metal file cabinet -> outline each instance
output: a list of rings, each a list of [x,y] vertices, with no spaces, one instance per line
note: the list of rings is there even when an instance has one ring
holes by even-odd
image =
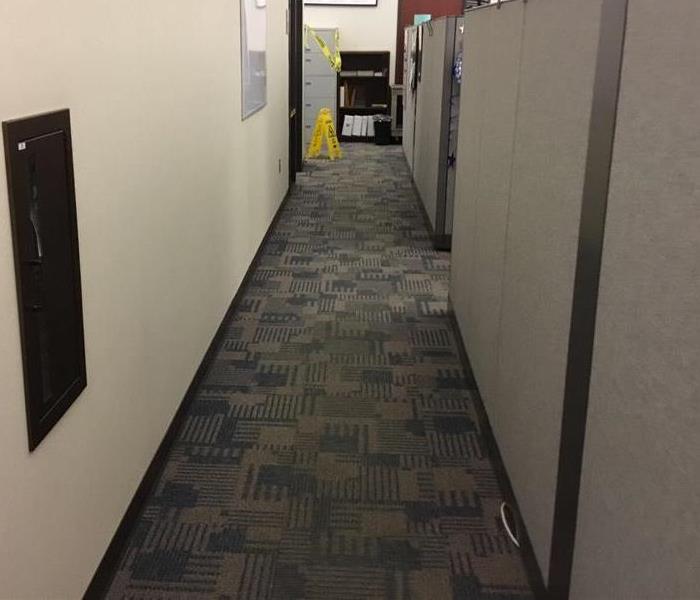
[[[307,43],[304,47],[303,74],[303,152],[305,153],[312,136],[315,123],[320,108],[330,108],[335,123],[337,108],[336,103],[337,75],[313,38],[309,34]],[[324,41],[333,52],[335,45],[335,36],[337,29],[333,28],[314,30]]]

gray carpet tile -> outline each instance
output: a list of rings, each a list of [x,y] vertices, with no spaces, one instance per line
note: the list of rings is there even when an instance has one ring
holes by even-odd
[[[400,148],[345,144],[343,161],[314,161],[300,177],[236,311],[225,325],[225,336],[181,428],[155,490],[138,520],[109,592],[109,598],[222,598],[246,600],[522,599],[531,597],[520,555],[508,541],[497,519],[502,494],[484,446],[475,408],[477,398],[459,358],[457,340],[447,312],[449,254],[433,251]]]

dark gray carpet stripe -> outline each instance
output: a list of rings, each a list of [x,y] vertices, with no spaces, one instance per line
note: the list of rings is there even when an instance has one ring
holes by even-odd
[[[522,599],[531,597],[520,556],[508,542],[497,521],[501,490],[484,448],[470,383],[461,365],[454,333],[447,311],[449,256],[432,250],[399,147],[345,145],[346,158],[337,163],[315,162],[302,174],[254,274],[184,422],[159,481],[134,530],[109,593],[110,599],[211,598],[250,600],[319,600]]]

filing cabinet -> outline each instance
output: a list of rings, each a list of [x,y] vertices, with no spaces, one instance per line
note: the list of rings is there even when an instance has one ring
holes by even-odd
[[[331,67],[327,59],[312,36],[308,34],[307,41],[304,47],[303,72],[303,152],[305,153],[311,139],[315,123],[320,108],[330,108],[335,123],[337,110],[337,74]],[[336,28],[321,29],[313,29],[333,52],[335,45]]]

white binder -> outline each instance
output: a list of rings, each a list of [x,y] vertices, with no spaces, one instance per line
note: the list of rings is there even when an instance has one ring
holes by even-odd
[[[360,137],[362,134],[362,117],[359,115],[355,115],[353,119],[352,128],[352,137]]]
[[[366,115],[362,117],[361,136],[366,137],[368,134],[368,121],[369,117]]]
[[[353,123],[354,119],[353,115],[345,115],[342,130],[342,136],[351,136],[353,131]]]

